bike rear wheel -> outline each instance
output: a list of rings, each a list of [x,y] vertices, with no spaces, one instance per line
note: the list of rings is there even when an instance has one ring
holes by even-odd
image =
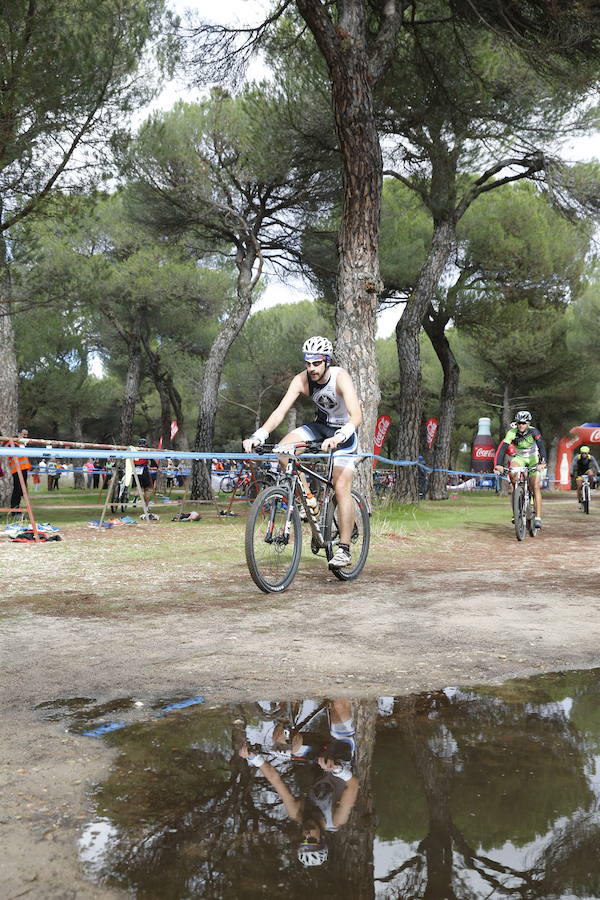
[[[513,497],[512,496],[514,524],[516,536],[520,542],[524,539],[526,531],[525,487],[522,483],[514,486]]]
[[[351,566],[344,568],[335,568],[330,570],[340,580],[344,581],[351,580],[357,577],[363,569],[367,559],[370,542],[370,523],[368,509],[365,501],[359,493],[353,490],[352,495],[354,500],[355,520],[350,545],[353,562]],[[339,543],[339,533],[337,499],[333,495],[328,506],[324,530],[324,537],[327,559],[332,559]]]
[[[590,504],[590,489],[589,484],[584,484],[582,487],[582,509],[585,514],[589,514]]]
[[[289,499],[288,491],[284,487],[274,486],[262,491],[252,505],[246,527],[245,546],[247,564],[252,578],[258,587],[266,593],[278,593],[284,591],[294,579],[300,562],[302,539],[301,520],[295,505],[289,518],[289,530],[286,536]]]

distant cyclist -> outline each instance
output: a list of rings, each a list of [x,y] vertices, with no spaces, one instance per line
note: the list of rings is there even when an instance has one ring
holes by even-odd
[[[306,340],[302,348],[306,368],[292,379],[286,393],[278,406],[261,427],[257,429],[251,437],[243,441],[244,452],[251,453],[253,448],[266,442],[270,433],[279,426],[300,395],[309,396],[316,406],[316,418],[314,422],[294,429],[279,442],[283,445],[303,441],[321,441],[324,453],[334,449],[333,480],[338,507],[340,540],[337,551],[329,562],[329,568],[343,568],[351,565],[350,543],[355,517],[354,501],[351,494],[352,481],[358,442],[357,430],[362,422],[362,416],[356,392],[349,374],[345,369],[331,365],[333,349],[331,342],[322,336],[314,336]]]
[[[590,452],[589,446],[581,446],[577,455],[574,456],[571,466],[571,475],[575,477],[578,503],[581,503],[582,495],[582,475],[588,475],[590,487],[593,487],[597,474],[600,470],[598,463],[595,458]]]
[[[529,487],[534,496],[535,510],[534,526],[538,529],[542,527],[542,510],[541,481],[540,474],[536,467],[546,463],[546,451],[544,442],[540,431],[531,425],[532,417],[530,411],[519,411],[496,452],[494,470],[495,474],[503,474],[505,467],[498,464],[498,460],[503,459],[505,454],[509,453],[509,447],[513,453],[509,466],[509,476],[512,486],[516,483],[518,473],[510,471],[517,467],[524,467],[528,468]]]

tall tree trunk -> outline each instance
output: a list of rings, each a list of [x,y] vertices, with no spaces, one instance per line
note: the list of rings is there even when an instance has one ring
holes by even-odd
[[[133,426],[136,406],[138,398],[141,376],[141,342],[138,334],[131,336],[128,342],[128,366],[123,396],[120,426],[120,443],[124,445],[131,445],[133,437]]]
[[[397,457],[401,460],[416,460],[419,453],[419,439],[422,414],[422,379],[419,340],[420,331],[425,314],[433,299],[441,277],[455,246],[455,222],[451,219],[435,222],[430,250],[420,272],[413,292],[396,327],[396,338],[400,376],[400,394],[398,408],[399,427],[397,449]],[[404,503],[416,503],[418,499],[418,475],[416,466],[402,468],[396,481],[395,498]]]
[[[447,481],[447,473],[437,469],[450,469],[451,438],[454,426],[456,402],[459,381],[460,369],[445,334],[445,329],[449,319],[447,314],[436,312],[431,305],[424,319],[424,327],[443,369],[443,383],[440,395],[439,423],[433,448],[432,471],[429,481],[429,498],[433,500],[448,500]]]
[[[163,449],[167,449],[171,447],[170,427],[171,417],[171,404],[169,386],[167,381],[170,376],[170,373],[165,372],[161,363],[161,356],[159,351],[154,351],[151,346],[147,333],[142,336],[142,342],[146,356],[151,377],[158,394],[161,408],[160,425],[160,436],[162,440]]]
[[[373,116],[371,87],[368,80],[367,66],[359,54],[345,64],[352,70],[350,77],[333,77],[333,99],[337,131],[342,152],[343,172],[343,211],[338,239],[339,259],[336,313],[336,355],[338,360],[350,373],[360,399],[363,417],[360,433],[361,450],[372,452],[380,393],[375,343],[378,297],[382,287],[379,271],[379,233],[382,181],[382,160],[379,139]],[[357,487],[370,502],[372,479],[372,465],[362,464],[355,473]]]
[[[9,276],[6,263],[6,246],[4,237],[0,234],[0,434],[16,436],[18,431],[18,372],[13,328],[9,302],[11,294]],[[0,460],[6,477],[0,478],[0,507],[8,507],[12,488],[12,479],[8,473],[8,465],[5,457]]]
[[[189,449],[189,443],[185,429],[185,421],[183,412],[181,395],[176,387],[174,383],[173,377],[169,371],[165,375],[165,382],[169,395],[170,402],[174,417],[178,426],[178,430],[172,443],[174,448],[180,451],[184,451]]]
[[[502,433],[501,437],[503,438],[507,431],[511,423],[512,418],[511,413],[511,390],[512,386],[507,382],[504,384],[503,395],[503,401],[502,412],[501,427]]]
[[[238,260],[237,300],[229,314],[211,347],[202,378],[198,417],[193,452],[212,452],[215,420],[218,404],[218,395],[221,377],[228,351],[247,319],[253,302],[253,289],[256,283],[252,270],[258,256],[255,252],[246,251]],[[210,460],[194,460],[192,467],[191,499],[210,499],[212,495],[210,471]]]
[[[373,105],[373,88],[388,66],[402,22],[403,4],[385,4],[380,17],[377,37],[372,40],[367,27],[368,6],[361,0],[348,0],[328,5],[316,0],[296,0],[297,7],[312,33],[329,70],[336,130],[341,153],[343,184],[343,206],[338,241],[339,254],[336,313],[336,357],[350,373],[355,384],[362,409],[363,419],[360,444],[371,453],[380,394],[375,349],[376,316],[379,295],[382,289],[379,270],[379,235],[383,164]],[[362,465],[357,472],[357,487],[370,499],[372,480],[372,465]]]
[[[162,437],[164,450],[172,446],[170,434],[171,412],[171,408],[169,392],[163,378],[158,376],[154,381],[159,396],[161,408],[160,427],[160,436]]]
[[[71,431],[74,442],[83,442],[84,438],[81,422],[81,417],[79,404],[76,404],[71,411]],[[74,488],[81,490],[85,488],[85,480],[83,470],[84,459],[80,458],[73,458],[74,474]]]

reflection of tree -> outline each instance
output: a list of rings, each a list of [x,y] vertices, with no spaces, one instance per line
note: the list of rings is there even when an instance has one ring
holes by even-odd
[[[103,868],[110,873],[108,881],[134,888],[140,897],[170,897],[195,896],[235,895],[234,884],[263,878],[264,869],[280,870],[284,835],[279,842],[264,838],[267,832],[281,833],[277,801],[257,785],[247,765],[231,749],[231,710],[222,709],[215,713],[163,720],[139,730],[129,729],[120,745],[121,753],[110,776],[97,793],[98,809],[118,829],[118,837],[109,849]]]
[[[394,721],[402,741],[410,751],[425,798],[428,818],[427,833],[418,844],[415,855],[380,880],[387,885],[387,897],[434,900],[479,897],[482,889],[511,897],[551,897],[541,864],[534,864],[524,871],[493,859],[482,851],[482,846],[511,838],[515,842],[515,823],[523,809],[531,814],[524,816],[529,833],[520,835],[523,843],[550,827],[547,810],[569,814],[590,800],[581,771],[581,761],[573,731],[562,715],[537,715],[534,709],[506,705],[491,697],[472,698],[467,702],[451,703],[443,693],[397,700]],[[497,767],[490,781],[490,761]],[[487,754],[487,766],[482,758]]]
[[[356,729],[356,751],[353,769],[360,782],[358,798],[348,822],[331,841],[333,849],[331,863],[335,873],[341,896],[366,900],[374,895],[373,864],[373,846],[375,831],[375,820],[371,781],[371,768],[375,739],[375,728],[377,709],[375,701],[359,701],[354,704],[354,717]]]
[[[600,861],[598,850],[600,843],[600,810],[597,806],[592,813],[581,813],[573,818],[565,827],[557,830],[539,858],[538,863],[541,875],[536,896],[542,898],[560,897],[570,895],[581,897],[600,897]]]

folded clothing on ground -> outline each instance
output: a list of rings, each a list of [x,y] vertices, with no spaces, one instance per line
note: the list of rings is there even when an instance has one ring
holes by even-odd
[[[12,538],[12,542],[21,542],[26,543],[35,542],[36,538],[33,529],[27,529],[22,531],[16,536]],[[38,530],[38,538],[39,542],[61,541],[62,539],[60,535],[56,533],[48,533]]]

